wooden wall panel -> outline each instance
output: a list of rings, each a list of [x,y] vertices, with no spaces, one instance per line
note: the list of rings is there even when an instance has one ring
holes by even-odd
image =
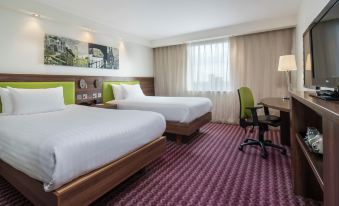
[[[93,94],[96,93],[96,94],[101,93],[102,95],[102,87],[96,88],[94,84],[95,80],[108,81],[136,81],[134,80],[140,81],[140,84],[143,91],[147,96],[155,96],[154,87],[154,77],[124,77],[102,76],[85,76],[63,75],[48,75],[26,74],[0,74],[0,82],[41,82],[60,81],[72,81],[76,83],[75,95],[76,103],[89,102],[93,101]],[[82,90],[79,86],[79,82],[81,79],[85,79],[87,83],[87,88]],[[82,95],[87,93],[88,98],[85,100],[77,100],[77,95]],[[102,101],[102,98],[96,98],[100,101],[98,102]]]

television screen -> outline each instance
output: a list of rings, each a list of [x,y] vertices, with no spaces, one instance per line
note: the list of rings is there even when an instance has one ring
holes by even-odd
[[[313,67],[313,85],[327,87],[339,87],[339,2],[337,2],[325,15],[311,30],[312,53]]]

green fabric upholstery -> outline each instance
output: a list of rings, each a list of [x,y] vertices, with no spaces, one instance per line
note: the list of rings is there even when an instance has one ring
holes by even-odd
[[[140,82],[138,81],[104,81],[103,84],[103,102],[105,103],[114,99],[112,84],[132,84],[130,85],[136,84],[140,84]]]
[[[63,86],[64,97],[64,100],[66,105],[75,103],[75,83],[73,82],[0,82],[0,87],[6,88],[7,87],[18,88],[33,89],[52,88]],[[0,112],[2,112],[2,105],[0,100]]]
[[[240,117],[241,119],[251,117],[251,111],[245,108],[248,107],[254,107],[254,100],[252,92],[250,88],[246,87],[242,87],[237,91],[239,92],[240,102]]]

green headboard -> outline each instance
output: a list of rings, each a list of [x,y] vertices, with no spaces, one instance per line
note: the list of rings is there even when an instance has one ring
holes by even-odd
[[[114,99],[112,87],[111,85],[114,84],[140,84],[140,82],[138,81],[104,81],[103,84],[103,92],[102,90],[103,98],[103,102],[105,103],[109,101]]]
[[[49,88],[53,88],[62,86],[64,91],[64,100],[66,105],[75,103],[75,83],[73,82],[0,82],[0,87],[2,87],[4,88],[8,86],[8,87],[19,88],[34,89]],[[2,110],[2,105],[0,100],[0,113]]]

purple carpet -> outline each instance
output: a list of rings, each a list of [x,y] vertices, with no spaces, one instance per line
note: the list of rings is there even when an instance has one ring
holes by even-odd
[[[211,123],[202,128],[200,133],[193,138],[189,144],[177,145],[173,142],[168,142],[166,153],[160,158],[147,167],[144,172],[138,173],[95,202],[93,205],[110,205],[133,206],[137,205],[186,206],[219,206],[240,206],[244,205],[259,206],[268,206],[321,205],[314,201],[296,196],[292,192],[290,161],[290,153],[286,156],[281,155],[279,151],[269,148],[269,157],[265,160],[260,157],[260,150],[256,147],[247,147],[243,153],[238,150],[238,145],[245,139],[245,134],[240,127],[233,125],[217,124]],[[29,205],[28,201],[2,178],[0,178],[0,205]],[[266,137],[276,143],[279,141],[279,133],[271,130]]]

